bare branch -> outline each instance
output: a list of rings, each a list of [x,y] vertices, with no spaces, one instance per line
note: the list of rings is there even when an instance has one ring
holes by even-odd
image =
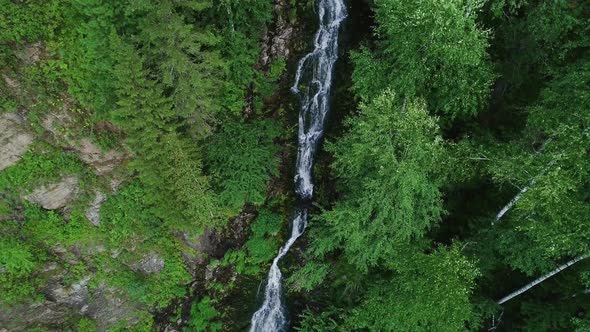
[[[487,330],[490,331],[495,331],[501,322],[502,317],[504,313],[504,311],[503,309],[499,316],[497,322],[495,319],[495,315],[492,316],[492,326]]]

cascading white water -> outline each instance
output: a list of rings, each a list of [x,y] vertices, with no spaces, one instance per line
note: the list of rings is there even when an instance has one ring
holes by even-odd
[[[343,0],[319,0],[318,8],[319,20],[319,28],[314,37],[314,50],[303,57],[299,62],[294,83],[291,90],[301,98],[301,107],[299,118],[298,143],[298,152],[296,165],[295,190],[300,200],[310,200],[313,195],[313,185],[311,175],[315,152],[323,133],[325,120],[329,107],[329,99],[332,82],[333,68],[338,56],[338,37],[340,26],[347,14]],[[282,276],[278,264],[280,260],[304,231],[307,224],[308,216],[307,208],[301,208],[296,210],[292,223],[292,229],[290,238],[280,249],[278,254],[274,259],[269,272],[264,301],[259,310],[252,315],[250,332],[265,332],[284,331],[287,325],[288,320],[284,305],[281,298]]]

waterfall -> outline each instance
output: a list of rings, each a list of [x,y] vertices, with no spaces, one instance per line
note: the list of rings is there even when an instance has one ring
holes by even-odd
[[[338,56],[338,37],[340,25],[347,15],[343,0],[319,0],[318,8],[319,26],[314,38],[314,49],[300,60],[297,68],[295,81],[291,89],[293,93],[300,97],[301,109],[299,114],[298,145],[298,151],[296,165],[295,188],[298,198],[303,201],[311,200],[313,193],[313,185],[311,175],[315,153],[323,133],[326,115],[329,109],[329,99],[332,82],[333,68]],[[282,275],[278,265],[281,258],[286,255],[292,245],[305,230],[308,218],[307,207],[296,209],[292,223],[291,235],[287,242],[281,247],[270,268],[262,306],[252,315],[250,332],[262,332],[285,331],[288,321],[287,313],[281,297]]]

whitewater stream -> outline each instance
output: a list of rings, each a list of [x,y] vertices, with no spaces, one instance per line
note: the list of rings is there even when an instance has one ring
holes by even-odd
[[[319,27],[314,38],[314,50],[306,55],[299,61],[294,84],[290,90],[300,97],[301,109],[299,114],[298,145],[298,152],[296,165],[295,190],[300,201],[310,201],[313,195],[313,186],[311,174],[316,150],[323,134],[326,115],[329,109],[329,97],[332,84],[333,68],[338,56],[338,38],[340,26],[347,15],[343,0],[318,0]],[[282,275],[278,265],[282,257],[286,255],[292,245],[305,230],[308,218],[308,209],[304,207],[297,209],[294,214],[290,238],[280,249],[271,266],[264,295],[264,301],[260,309],[252,315],[250,332],[264,332],[285,331],[288,325],[288,318],[285,305],[282,300]]]

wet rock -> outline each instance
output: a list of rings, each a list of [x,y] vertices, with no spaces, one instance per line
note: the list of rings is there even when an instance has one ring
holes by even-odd
[[[116,249],[111,249],[110,253],[110,257],[114,259],[117,259],[119,257],[123,250],[122,248],[118,248]]]
[[[246,242],[249,235],[249,226],[252,221],[256,216],[254,208],[250,206],[246,206],[242,212],[237,216],[230,221],[229,226],[224,235],[228,242],[231,247],[240,247]]]
[[[69,250],[75,257],[84,262],[88,265],[93,265],[92,258],[103,253],[107,252],[107,250],[103,243],[100,242],[100,240],[93,239],[92,241],[88,241],[83,243],[77,243],[72,246]]]
[[[24,120],[18,115],[14,113],[6,113],[1,115],[0,116],[0,171],[17,163],[33,141],[33,135],[27,132],[23,126]]]
[[[216,272],[217,266],[209,265],[207,265],[204,277],[205,281],[209,281],[213,279],[214,275],[215,270]]]
[[[206,254],[215,258],[222,258],[226,251],[223,245],[222,240],[219,235],[215,230],[210,229],[206,229],[199,237],[197,242],[193,245],[194,249],[198,251]]]
[[[63,136],[62,130],[66,125],[71,124],[73,120],[67,112],[63,111],[64,112],[54,112],[50,113],[43,119],[42,124],[43,128],[55,135]]]
[[[58,267],[57,263],[53,262],[48,262],[40,271],[40,272],[45,273],[52,271],[54,271],[58,269]]]
[[[131,264],[131,268],[135,271],[142,274],[147,275],[156,273],[160,272],[164,269],[165,263],[164,259],[156,253],[152,252],[143,257],[140,261]]]
[[[294,29],[292,25],[289,21],[288,16],[290,5],[288,0],[276,0],[274,6],[275,18],[273,26],[267,32],[265,36],[260,59],[260,65],[267,66],[274,60],[281,58],[287,59],[289,56],[294,33]]]
[[[187,233],[176,234],[187,246],[200,253],[203,253],[218,259],[222,258],[229,249],[242,246],[246,241],[248,234],[248,226],[255,216],[254,209],[248,205],[239,215],[231,219],[225,232],[220,234],[217,230],[207,228],[205,231],[195,238],[191,238]],[[206,262],[203,260],[199,259],[200,262]]]
[[[59,182],[43,186],[35,190],[31,194],[24,196],[24,199],[32,203],[40,204],[44,209],[53,210],[65,207],[70,202],[74,199],[78,190],[78,179],[72,175],[64,178]]]
[[[106,200],[107,196],[99,191],[98,190],[95,194],[95,198],[90,204],[86,211],[85,210],[85,215],[88,219],[93,225],[98,227],[100,224],[100,210],[102,203]]]
[[[220,282],[224,284],[235,282],[237,280],[238,274],[234,266],[221,266],[218,262],[214,262],[206,266],[204,273],[204,277],[205,281],[209,283],[214,282]]]

